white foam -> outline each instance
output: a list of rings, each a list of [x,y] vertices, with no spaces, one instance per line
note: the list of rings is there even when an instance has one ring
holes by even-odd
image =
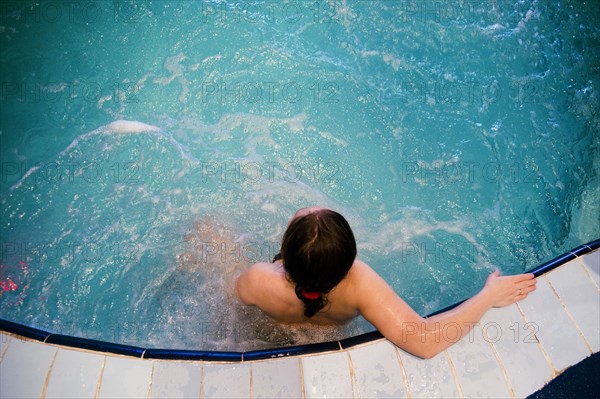
[[[153,79],[155,83],[166,86],[170,84],[173,80],[177,79],[181,85],[182,89],[178,98],[181,103],[185,103],[187,95],[189,92],[188,82],[185,76],[185,67],[179,63],[187,59],[187,57],[182,53],[178,54],[178,55],[167,58],[164,63],[164,68],[169,71],[172,75]]]
[[[416,243],[422,237],[433,239],[436,232],[444,232],[462,237],[477,250],[477,264],[492,270],[493,266],[488,261],[490,255],[484,247],[478,243],[477,238],[469,231],[471,227],[467,219],[457,219],[449,221],[439,221],[427,216],[425,211],[419,208],[414,209],[407,207],[402,209],[402,218],[395,220],[390,220],[377,227],[375,231],[357,231],[358,235],[362,238],[358,244],[359,250],[366,250],[379,253],[400,252],[405,250],[404,246],[408,243]]]
[[[135,134],[149,132],[159,132],[161,128],[138,121],[117,120],[92,131],[81,135],[74,139],[59,155],[62,156],[79,143],[80,140],[88,138],[92,136],[110,134]]]
[[[161,130],[158,127],[141,122],[137,121],[118,120],[108,124],[104,126],[104,131],[110,131],[116,133],[130,133],[153,132],[157,132]]]
[[[11,186],[9,190],[12,190],[17,188],[21,186],[22,182],[26,179],[33,173],[40,168],[38,167],[40,166],[34,166],[27,171],[19,181],[12,186]]]
[[[124,134],[158,133],[162,130],[158,127],[137,121],[117,120],[91,131],[77,136],[64,150],[60,152],[59,157],[63,156],[79,143],[81,141],[93,136],[115,134]],[[32,174],[39,169],[39,166],[34,166],[25,173],[18,182],[11,186],[9,190],[13,190],[19,188],[26,179]],[[166,137],[175,145],[183,156],[187,158],[180,144],[175,141],[172,137]]]

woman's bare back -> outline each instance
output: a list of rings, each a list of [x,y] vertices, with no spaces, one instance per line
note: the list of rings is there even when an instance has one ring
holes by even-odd
[[[365,264],[357,260],[344,279],[330,292],[326,296],[327,302],[326,306],[309,319],[304,314],[304,306],[295,293],[294,286],[287,278],[281,260],[273,263],[256,263],[241,276],[241,285],[238,281],[238,292],[244,304],[257,306],[265,313],[280,323],[290,324],[309,323],[319,325],[345,324],[360,314],[352,294],[356,271]]]

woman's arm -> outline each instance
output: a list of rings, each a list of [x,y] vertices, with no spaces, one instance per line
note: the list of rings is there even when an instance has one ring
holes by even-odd
[[[476,295],[453,309],[426,319],[419,315],[393,291],[389,285],[367,265],[357,261],[358,270],[355,290],[359,310],[365,319],[375,326],[386,338],[401,348],[417,356],[424,358],[431,358],[464,337],[490,308],[506,306],[524,298],[535,289],[536,281],[531,273],[512,276],[500,276],[498,270],[488,276],[484,288]]]

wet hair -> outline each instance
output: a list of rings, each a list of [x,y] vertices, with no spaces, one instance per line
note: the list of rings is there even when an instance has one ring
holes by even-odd
[[[355,239],[352,231],[347,221],[340,213],[327,209],[322,209],[293,219],[284,234],[282,242],[281,253],[284,268],[290,281],[296,284],[295,290],[298,297],[303,303],[305,308],[304,315],[309,318],[313,316],[327,304],[326,294],[330,292],[346,276],[356,257],[357,252]],[[316,299],[311,296],[304,293],[320,293]]]

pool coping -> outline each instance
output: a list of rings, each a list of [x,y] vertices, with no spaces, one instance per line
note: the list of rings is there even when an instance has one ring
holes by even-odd
[[[49,344],[107,353],[143,359],[208,361],[236,363],[257,360],[262,360],[346,350],[355,346],[383,339],[383,335],[377,330],[340,340],[278,348],[239,352],[174,349],[146,348],[110,342],[53,333],[48,331],[28,326],[0,318],[0,331],[5,332]],[[528,271],[538,277],[576,258],[596,250],[600,248],[600,238],[585,244],[581,245],[567,252]],[[449,310],[461,304],[465,299],[424,316],[427,318]]]

